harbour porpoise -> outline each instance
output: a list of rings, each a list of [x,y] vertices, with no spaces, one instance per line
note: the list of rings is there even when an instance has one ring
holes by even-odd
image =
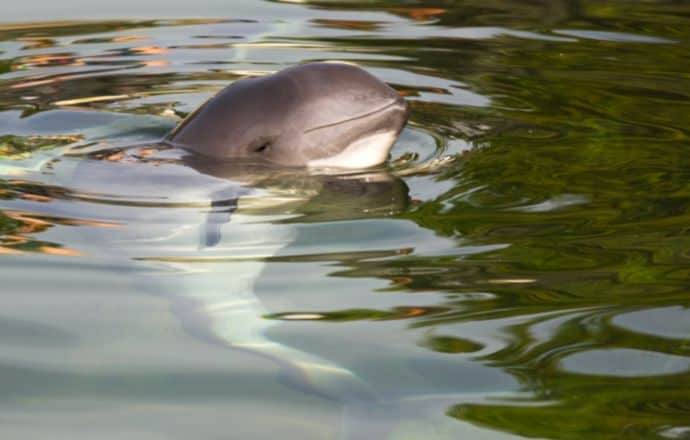
[[[361,68],[348,64],[323,62],[298,65],[267,76],[239,80],[222,90],[191,114],[166,137],[166,143],[209,157],[223,160],[240,158],[263,161],[286,166],[365,168],[383,163],[408,118],[409,110],[407,103],[395,90]]]
[[[408,198],[405,182],[383,170],[359,170],[383,164],[410,114],[406,101],[391,87],[359,67],[340,63],[311,63],[288,68],[270,75],[239,80],[219,92],[182,121],[160,143],[110,149],[73,157],[79,160],[69,186],[84,201],[96,196],[99,213],[111,209],[114,217],[123,219],[123,226],[93,235],[91,239],[108,249],[116,261],[137,261],[135,269],[147,264],[166,272],[166,277],[139,277],[132,282],[136,289],[168,297],[174,312],[191,335],[268,357],[282,365],[292,384],[301,390],[349,405],[375,401],[368,384],[348,369],[324,358],[270,340],[265,333],[281,322],[266,318],[270,313],[254,290],[267,261],[297,241],[300,231],[298,223],[286,222],[325,192],[342,190],[351,202],[340,208],[344,211],[332,218],[355,218],[363,212],[375,217],[381,208],[394,213],[406,205]],[[301,197],[290,196],[299,208],[286,210],[276,204],[259,210],[242,208],[245,200],[271,203],[279,183],[289,185],[291,178],[302,185],[307,181],[319,190]],[[318,174],[323,168],[348,169],[345,173]],[[254,190],[264,193],[259,197],[251,197]]]

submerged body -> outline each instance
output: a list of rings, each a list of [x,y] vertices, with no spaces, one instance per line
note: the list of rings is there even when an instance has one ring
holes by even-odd
[[[277,362],[295,389],[349,406],[375,402],[369,385],[346,367],[322,357],[272,340],[266,334],[279,324],[256,293],[256,284],[269,261],[298,241],[301,223],[309,222],[310,211],[321,221],[384,215],[401,210],[409,200],[404,182],[382,170],[365,173],[321,173],[309,168],[363,168],[383,163],[408,117],[408,107],[398,93],[360,68],[342,64],[314,63],[287,69],[274,75],[240,81],[224,89],[189,116],[159,144],[118,148],[87,153],[51,165],[71,176],[68,187],[78,198],[98,201],[99,209],[109,211],[108,218],[119,218],[123,222],[115,228],[84,235],[90,245],[109,249],[114,266],[127,266],[129,261],[146,262],[152,275],[132,276],[132,289],[165,297],[186,331],[201,340],[252,352]],[[123,207],[120,200],[137,200],[132,206]],[[287,221],[300,215],[300,223]],[[150,254],[152,242],[158,254]]]
[[[409,110],[405,100],[392,88],[362,69],[348,64],[332,63],[310,63],[286,69],[268,76],[240,80],[224,89],[187,117],[166,139],[168,143],[202,155],[218,159],[235,159],[240,158],[264,161],[284,166],[333,167],[340,168],[365,168],[385,162],[391,147],[407,121]]]
[[[298,241],[302,224],[312,221],[345,220],[363,217],[375,217],[400,211],[408,202],[407,188],[402,180],[383,171],[353,174],[320,174],[308,169],[297,170],[275,167],[265,167],[243,162],[214,162],[195,155],[182,154],[173,159],[170,151],[162,150],[141,160],[141,153],[153,147],[135,147],[80,157],[70,187],[75,197],[96,201],[102,215],[122,221],[117,227],[77,232],[91,246],[108,249],[114,267],[127,267],[129,261],[137,261],[139,269],[148,267],[144,274],[130,277],[131,287],[136,291],[166,298],[186,333],[202,341],[248,351],[277,363],[291,386],[300,392],[347,404],[375,401],[368,384],[347,368],[325,358],[272,340],[267,334],[283,321],[270,318],[271,311],[256,293],[256,286],[267,263]],[[54,164],[55,168],[69,167],[67,159]],[[130,206],[122,206],[121,199],[137,201]],[[297,215],[300,222],[290,222]]]

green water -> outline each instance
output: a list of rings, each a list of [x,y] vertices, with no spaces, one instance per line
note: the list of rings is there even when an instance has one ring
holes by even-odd
[[[10,9],[0,26],[0,430],[3,438],[208,439],[292,438],[485,439],[690,438],[690,157],[687,153],[690,117],[690,3],[679,1],[371,1],[239,2],[230,7],[210,0],[176,7],[145,3],[139,16],[126,1],[99,8],[82,4],[79,14],[30,1]],[[238,171],[181,163],[163,153],[150,168],[121,157],[118,147],[153,143],[202,102],[231,81],[314,60],[343,60],[361,65],[398,89],[411,102],[412,120],[393,149],[391,165],[373,171],[374,179],[281,174],[264,179],[251,197],[231,186],[243,206],[220,229],[218,246],[200,246],[211,186],[222,189]],[[232,323],[219,311],[232,302],[236,284],[247,281],[264,309],[251,322],[266,323],[265,340],[314,357],[353,375],[350,382],[296,367],[297,359],[223,343]],[[177,187],[160,177],[169,172],[181,179]],[[365,397],[350,396],[356,387],[363,388]]]

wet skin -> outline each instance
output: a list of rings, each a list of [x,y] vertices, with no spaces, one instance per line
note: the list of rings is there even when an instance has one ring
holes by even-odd
[[[348,168],[363,168],[381,164],[387,159],[389,150],[407,121],[409,110],[407,103],[396,91],[361,68],[347,64],[329,63],[310,63],[286,69],[268,76],[240,80],[225,88],[186,118],[165,140],[169,144],[209,157],[220,159],[245,158],[287,166],[302,166]]]

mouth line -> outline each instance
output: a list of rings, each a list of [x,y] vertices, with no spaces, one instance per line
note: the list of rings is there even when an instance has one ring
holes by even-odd
[[[303,132],[307,133],[326,128],[331,127],[371,116],[384,111],[388,109],[397,105],[400,105],[404,107],[404,101],[400,98],[398,98],[389,103],[383,105],[373,110],[345,119],[335,122],[325,124],[308,129]]]

